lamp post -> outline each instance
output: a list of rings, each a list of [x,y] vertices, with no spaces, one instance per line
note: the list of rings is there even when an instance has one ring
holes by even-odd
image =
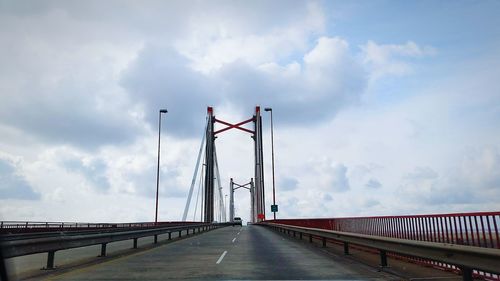
[[[159,112],[159,118],[158,137],[158,146],[157,165],[157,180],[156,199],[155,218],[155,225],[157,225],[158,217],[158,210],[159,182],[160,159],[160,150],[161,130],[161,115],[162,113],[166,113],[168,112],[167,109],[160,109]]]
[[[274,218],[274,220],[276,220],[276,216],[277,208],[275,200],[275,171],[274,152],[274,148],[273,129],[273,113],[272,108],[268,108],[270,107],[266,108],[265,109],[266,112],[270,112],[271,120],[271,135],[272,155],[272,168],[273,188],[273,206],[272,210]]]

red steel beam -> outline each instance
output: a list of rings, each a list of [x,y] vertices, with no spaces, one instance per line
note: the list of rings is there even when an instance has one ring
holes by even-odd
[[[214,118],[215,122],[217,122],[225,125],[228,126],[228,127],[215,131],[214,134],[215,135],[222,132],[235,128],[252,134],[256,133],[254,131],[241,127],[239,127],[247,123],[254,121],[254,119],[253,117],[249,119],[236,124],[232,124],[216,118]]]

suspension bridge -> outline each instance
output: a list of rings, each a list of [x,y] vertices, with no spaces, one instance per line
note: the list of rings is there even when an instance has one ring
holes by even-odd
[[[262,279],[395,280],[475,280],[500,280],[500,240],[499,236],[500,212],[492,212],[314,219],[266,219],[266,203],[265,192],[261,109],[257,106],[252,117],[235,124],[216,118],[212,107],[207,107],[207,117],[190,187],[181,221],[170,222],[112,223],[26,222],[3,221],[0,226],[0,250],[7,267],[1,267],[2,280],[16,279],[37,280],[143,280],[176,279]],[[229,217],[224,201],[215,140],[219,135],[233,128],[249,134],[253,140],[254,154],[254,167],[248,182],[238,183],[231,178],[229,185]],[[248,189],[250,197],[250,226],[240,227],[233,222],[235,189]],[[273,204],[270,209],[275,213],[278,206]],[[223,127],[216,130],[215,123]]]

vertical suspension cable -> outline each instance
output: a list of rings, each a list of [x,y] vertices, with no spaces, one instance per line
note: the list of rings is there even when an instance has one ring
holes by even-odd
[[[225,216],[225,208],[222,206],[224,206],[222,192],[222,186],[220,176],[219,168],[216,150],[215,146],[214,145],[215,167],[217,180],[219,192],[219,213],[220,217],[219,220],[222,221],[222,214],[224,211],[224,218]]]
[[[196,215],[198,206],[198,202],[200,194],[201,189],[202,191],[203,175],[203,167],[201,171],[198,186],[197,196],[196,198],[195,209],[193,215],[193,221],[196,221]],[[200,207],[200,212],[201,214],[202,210]],[[204,166],[204,163],[203,164]]]

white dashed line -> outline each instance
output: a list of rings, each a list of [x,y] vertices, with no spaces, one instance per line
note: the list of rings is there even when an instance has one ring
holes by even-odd
[[[236,239],[236,238],[237,237],[233,238],[232,243],[234,243]]]
[[[220,264],[220,263],[223,259],[227,253],[227,251],[224,251],[217,261],[216,264]]]

